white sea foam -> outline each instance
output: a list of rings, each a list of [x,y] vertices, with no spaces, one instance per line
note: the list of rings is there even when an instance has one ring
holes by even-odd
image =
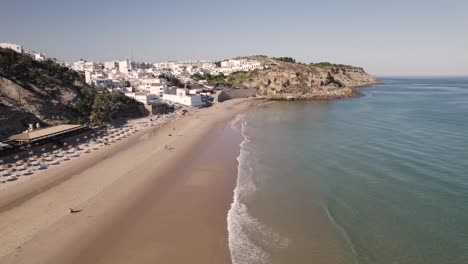
[[[237,114],[235,118],[228,123],[228,126],[235,130],[241,130],[243,125],[242,124],[245,120],[246,114],[244,113],[240,113],[242,114]]]
[[[229,239],[229,246],[233,264],[245,264],[243,263],[256,264],[269,263],[269,254],[265,249],[285,248],[289,245],[290,241],[259,221],[250,214],[248,207],[245,203],[249,198],[257,189],[253,176],[254,172],[251,163],[255,159],[252,155],[252,151],[249,147],[250,140],[246,133],[246,124],[245,116],[239,116],[233,121],[232,125],[236,127],[240,124],[240,128],[244,139],[240,145],[241,149],[238,158],[238,172],[237,185],[234,191],[234,198],[227,216]],[[253,236],[255,241],[251,240]]]

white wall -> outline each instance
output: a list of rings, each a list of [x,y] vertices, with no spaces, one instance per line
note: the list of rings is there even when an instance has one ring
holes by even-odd
[[[20,45],[15,44],[11,43],[0,43],[0,48],[12,49],[13,50],[19,53],[23,53],[23,47]]]
[[[204,104],[204,103],[201,99],[201,95],[193,95],[179,94],[175,95],[169,94],[163,94],[163,99],[171,102],[180,104],[192,107],[200,106]]]

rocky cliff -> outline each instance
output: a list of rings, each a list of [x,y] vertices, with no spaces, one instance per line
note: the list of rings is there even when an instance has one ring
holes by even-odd
[[[89,87],[85,82],[82,75],[52,61],[38,62],[25,55],[19,54],[11,50],[0,49],[0,139],[25,130],[29,124],[39,123],[43,126],[70,123],[81,123],[89,121],[106,122],[118,117],[135,117],[143,115],[138,108],[138,102],[119,93],[112,93],[102,89]]]
[[[229,83],[234,86],[252,88],[257,89],[257,96],[270,99],[331,99],[355,96],[360,94],[354,88],[375,84],[378,80],[365,72],[362,68],[345,65],[336,65],[327,63],[313,64],[307,64],[291,62],[287,62],[261,56],[256,56],[247,58],[261,61],[268,65],[264,70],[255,70],[247,73],[243,72],[233,73],[226,78]]]

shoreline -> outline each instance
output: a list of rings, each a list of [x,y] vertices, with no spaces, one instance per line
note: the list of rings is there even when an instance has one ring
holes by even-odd
[[[350,98],[359,97],[364,95],[359,89],[368,88],[382,83],[379,81],[369,83],[357,86],[344,87],[338,90],[325,91],[321,91],[312,93],[302,93],[304,94],[296,93],[284,93],[273,95],[263,96],[259,96],[255,98],[261,100],[276,101],[331,101]]]
[[[34,259],[34,263],[71,263],[79,257],[80,250],[91,250],[96,258],[100,258],[108,249],[96,253],[92,245],[99,239],[118,239],[117,234],[113,234],[112,227],[120,224],[131,229],[134,219],[123,217],[137,205],[145,203],[138,202],[138,197],[147,197],[141,201],[152,200],[145,195],[156,195],[161,199],[159,206],[170,205],[169,195],[175,200],[188,201],[176,196],[170,188],[180,189],[184,181],[189,179],[180,174],[169,178],[166,174],[179,166],[178,162],[185,161],[199,149],[205,148],[205,137],[209,137],[210,131],[222,123],[234,118],[236,114],[246,111],[259,101],[246,99],[234,99],[212,107],[199,110],[195,113],[171,122],[158,128],[151,127],[105,150],[90,154],[60,167],[52,168],[40,176],[47,179],[50,186],[35,187],[33,178],[24,183],[24,187],[14,186],[8,194],[4,192],[0,193],[0,200],[4,202],[0,207],[0,234],[5,243],[0,249],[0,261],[7,263],[14,263]],[[218,259],[223,259],[222,263],[230,263],[230,257],[226,262],[226,252],[230,256],[227,242],[226,214],[232,200],[232,192],[235,187],[224,182],[221,189],[228,190],[229,200],[226,204],[218,203],[218,207],[228,207],[222,215],[225,235],[224,255],[216,255]],[[84,211],[77,214],[67,214],[68,206]],[[144,206],[137,210],[142,217],[148,214]],[[9,200],[16,202],[21,195],[28,198],[16,203],[4,203]],[[214,257],[201,254],[197,257],[208,259]],[[198,208],[202,208],[207,199],[198,203]],[[155,188],[160,192],[152,192],[148,186]],[[159,256],[171,256],[159,251]],[[50,235],[54,235],[54,241],[50,241]],[[21,225],[21,231],[14,228]],[[79,243],[72,240],[79,237]],[[167,186],[166,190],[157,186]],[[157,245],[152,251],[158,251]],[[171,131],[175,134],[169,138]],[[164,147],[168,145],[172,151]],[[164,248],[164,243],[158,246]],[[220,146],[221,144],[207,143]],[[206,183],[209,187],[210,179]]]

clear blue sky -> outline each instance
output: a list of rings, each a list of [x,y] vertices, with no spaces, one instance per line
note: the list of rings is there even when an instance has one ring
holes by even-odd
[[[61,60],[106,60],[128,58],[155,62],[169,60],[200,59],[218,60],[243,55],[265,54],[271,56],[290,56],[304,62],[314,62],[327,61],[361,66],[374,75],[468,75],[468,0],[378,0],[372,1],[352,0],[266,1],[258,0],[216,1],[212,0],[184,1],[180,0],[154,1],[149,0],[79,1],[57,0],[0,0],[0,42],[11,42],[22,44],[25,48],[43,52]]]

